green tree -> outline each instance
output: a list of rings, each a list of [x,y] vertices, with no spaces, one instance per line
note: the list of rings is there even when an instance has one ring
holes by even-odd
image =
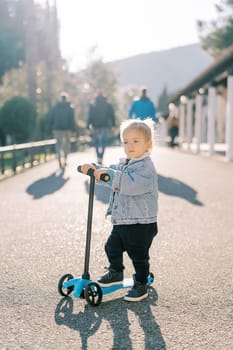
[[[0,127],[4,133],[11,136],[13,143],[20,143],[29,141],[33,140],[33,136],[36,119],[36,111],[33,105],[26,98],[19,96],[15,96],[10,100],[6,101],[1,110],[0,119]]]
[[[19,64],[19,63],[25,59],[25,43],[23,35],[23,31],[21,11],[22,3],[18,1],[14,0],[11,1],[7,0],[1,0],[0,5],[0,80],[1,80],[5,72],[13,68],[16,68]]]
[[[8,100],[15,96],[22,96],[26,98],[27,96],[27,79],[26,74],[27,76],[26,68],[23,64],[22,66],[15,69],[11,69],[11,70],[6,72],[2,78],[2,83],[0,86],[0,106],[4,106],[2,105]]]
[[[54,83],[53,78],[56,71],[60,70],[63,63],[61,59],[59,45],[58,21],[55,3],[52,6],[48,0],[45,7],[37,3],[33,0],[0,0],[0,79],[13,68],[21,67],[23,64],[27,69],[27,94],[29,99],[36,105],[37,101],[37,73],[36,69],[38,64],[45,63],[47,69],[46,76],[46,103],[51,107],[53,97],[52,92]]]
[[[203,49],[211,55],[215,57],[224,49],[228,47],[233,44],[233,0],[223,0],[219,2],[220,3],[215,5],[216,9],[217,15],[216,19],[209,22],[198,20],[197,24],[199,35]]]

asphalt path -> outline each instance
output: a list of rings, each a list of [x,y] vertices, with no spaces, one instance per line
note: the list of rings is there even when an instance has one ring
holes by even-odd
[[[233,163],[226,163],[223,159],[193,155],[166,148],[156,148],[152,155],[159,175],[159,211],[158,220],[159,232],[151,247],[151,270],[155,276],[155,280],[149,292],[149,298],[139,303],[131,303],[123,301],[124,289],[104,297],[102,303],[96,307],[89,306],[85,299],[62,298],[57,291],[58,281],[63,274],[70,273],[77,277],[83,273],[88,201],[89,177],[75,171],[78,164],[95,161],[94,150],[71,154],[65,171],[60,171],[55,160],[28,170],[23,173],[0,182],[0,318],[0,349],[11,350],[23,349],[34,350],[83,350],[87,349],[120,350],[142,349],[151,350],[232,350],[233,346],[233,181]],[[104,217],[109,191],[96,185],[94,205],[90,265],[91,280],[96,280],[103,272],[107,262],[104,251],[104,244],[112,225]],[[106,164],[117,161],[123,153],[120,147],[107,148],[105,160]],[[126,278],[134,273],[129,259],[125,256]]]

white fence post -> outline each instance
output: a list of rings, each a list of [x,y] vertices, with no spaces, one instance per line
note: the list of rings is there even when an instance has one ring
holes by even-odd
[[[193,132],[193,100],[189,99],[187,103],[187,141],[189,149],[191,147]]]
[[[207,140],[209,148],[209,154],[210,156],[214,154],[215,134],[215,124],[217,107],[216,98],[216,88],[212,86],[210,86],[208,90],[208,112],[207,110],[208,116],[207,135]]]
[[[227,83],[227,97],[226,116],[226,160],[228,161],[232,161],[233,159],[233,76],[232,74],[228,76]]]
[[[202,122],[201,124],[202,118],[202,106],[203,96],[199,94],[197,94],[195,100],[195,107],[196,105],[195,112],[195,129],[196,147],[196,152],[199,153],[200,149],[201,136],[201,132]]]

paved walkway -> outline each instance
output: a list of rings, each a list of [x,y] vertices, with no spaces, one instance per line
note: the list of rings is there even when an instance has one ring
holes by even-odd
[[[70,155],[68,166],[64,173],[58,170],[56,161],[41,165],[9,179],[0,182],[0,228],[1,232],[0,257],[0,288],[1,292],[0,305],[0,349],[77,350],[81,349],[122,350],[141,349],[152,350],[210,350],[217,349],[232,350],[233,338],[233,281],[232,277],[233,267],[233,164],[205,156],[196,156],[165,148],[157,148],[153,155],[159,175],[159,233],[153,244],[151,251],[151,269],[156,277],[148,299],[140,303],[125,303],[122,298],[122,291],[104,298],[100,306],[94,307],[87,305],[86,301],[69,298],[63,300],[57,291],[57,284],[60,277],[66,272],[78,276],[83,272],[88,194],[88,177],[76,172],[76,165],[95,160],[93,149]],[[91,250],[90,272],[93,280],[102,274],[107,263],[104,252],[103,246],[111,226],[104,216],[108,194],[106,190],[96,187],[93,224],[93,236]],[[106,164],[122,155],[120,147],[106,149]],[[130,276],[133,272],[130,262],[125,256],[126,275]]]

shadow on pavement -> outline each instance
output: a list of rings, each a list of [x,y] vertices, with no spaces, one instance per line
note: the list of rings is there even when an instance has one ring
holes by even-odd
[[[156,302],[158,298],[157,291],[153,288],[149,288],[149,297],[142,302],[136,303],[130,303],[120,299],[104,302],[97,307],[93,307],[87,304],[84,309],[77,314],[73,313],[73,300],[69,297],[62,298],[58,304],[55,311],[55,322],[59,325],[64,325],[80,333],[82,344],[81,350],[88,350],[88,338],[94,335],[101,325],[102,321],[107,321],[110,326],[111,326],[113,334],[113,344],[104,344],[111,349],[124,349],[131,350],[137,341],[135,338],[132,342],[130,334],[135,334],[130,329],[135,324],[130,321],[132,316],[137,322],[137,330],[140,341],[140,348],[147,349],[162,350],[166,350],[166,345],[159,326],[156,321],[150,306],[156,306]],[[143,333],[141,337],[139,326]],[[106,341],[110,340],[111,343],[111,336]],[[144,341],[144,345],[141,341],[142,338]]]
[[[174,196],[182,198],[190,202],[195,205],[202,206],[203,206],[203,203],[196,198],[198,193],[198,192],[188,185],[174,178],[164,176],[159,174],[158,176],[158,180],[159,192],[172,196]],[[96,183],[95,188],[95,198],[100,201],[104,203],[108,203],[111,190],[110,188],[102,185],[98,185],[98,183]],[[90,181],[86,180],[85,185],[87,193],[89,193],[89,182]]]
[[[198,192],[188,185],[176,179],[169,177],[164,176],[162,175],[158,175],[158,180],[159,192],[161,192],[168,195],[182,198],[190,202],[195,205],[202,206],[203,206],[203,203],[196,198],[198,193]],[[95,195],[96,199],[104,203],[108,203],[111,190],[109,187],[107,187],[100,185],[96,184],[95,189]],[[85,181],[85,185],[87,193],[89,193],[89,180]]]
[[[162,175],[158,175],[158,180],[159,192],[172,196],[174,196],[182,198],[190,202],[195,205],[201,206],[204,204],[196,198],[198,193],[198,192],[188,185],[180,181],[170,177],[166,177]]]
[[[65,170],[63,169],[57,173],[55,172],[50,175],[47,177],[36,181],[29,186],[27,188],[26,192],[34,198],[32,199],[39,199],[44,196],[47,195],[51,194],[57,191],[62,188],[69,179],[70,178],[64,178],[64,174]]]

